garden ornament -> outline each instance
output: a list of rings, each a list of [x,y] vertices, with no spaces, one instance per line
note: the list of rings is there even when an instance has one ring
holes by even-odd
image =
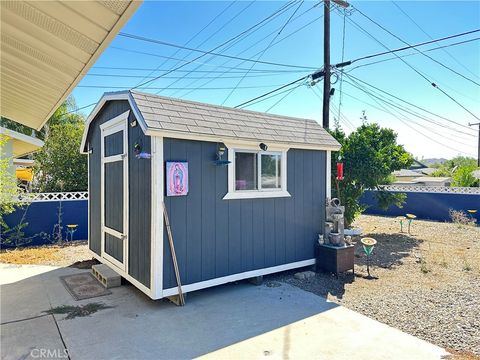
[[[340,161],[342,160],[341,156],[339,156],[337,164],[337,175],[336,180],[338,181],[342,181],[344,179],[343,170],[344,170],[343,166],[343,162]]]
[[[403,221],[404,221],[407,219],[403,216],[398,216],[397,219],[399,220],[401,227],[400,233],[401,231],[403,234]]]
[[[370,263],[371,255],[373,251],[374,247],[377,243],[376,239],[371,238],[367,237],[361,239],[361,242],[363,246],[363,249],[366,255],[367,261],[367,270],[368,278],[372,278],[369,271],[369,267]]]
[[[78,224],[68,224],[67,227],[67,232],[70,236],[70,241],[73,241],[73,235],[77,229],[78,228]],[[68,239],[68,234],[67,237]]]
[[[406,214],[406,218],[408,219],[408,234],[410,234],[410,229],[411,223],[412,223],[415,218],[416,220],[416,216],[412,214]]]

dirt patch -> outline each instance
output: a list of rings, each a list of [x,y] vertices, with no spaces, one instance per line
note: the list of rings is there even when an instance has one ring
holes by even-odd
[[[341,274],[337,277],[329,274],[322,273],[309,280],[299,280],[294,278],[292,272],[271,276],[269,280],[279,280],[297,286],[382,322],[445,348],[456,350],[455,359],[474,359],[480,355],[480,313],[476,310],[480,308],[480,227],[460,226],[456,224],[414,220],[410,234],[400,231],[400,222],[394,218],[371,216],[361,216],[354,225],[363,229],[363,236],[374,237],[378,242],[373,253],[370,271],[375,279],[367,279],[365,256],[359,239],[355,239],[355,277],[350,273]]]
[[[67,243],[63,245],[44,245],[42,246],[0,250],[0,263],[19,264],[53,265],[56,266],[69,266],[73,264],[87,260],[91,260],[92,256],[88,252],[87,241],[76,241],[71,243]]]
[[[84,305],[78,306],[63,305],[42,312],[49,314],[66,314],[65,319],[72,319],[76,317],[83,317],[88,316],[92,314],[101,310],[112,308],[112,306],[108,306],[102,303],[89,303]]]

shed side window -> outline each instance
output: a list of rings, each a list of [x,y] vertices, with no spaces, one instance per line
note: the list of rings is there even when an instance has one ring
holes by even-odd
[[[262,151],[253,148],[241,149],[229,148],[229,159],[232,163],[229,165],[228,186],[228,192],[224,198],[225,200],[234,199],[238,199],[280,197],[289,197],[290,195],[287,190],[286,172],[287,150],[282,149],[277,151]]]
[[[235,190],[258,190],[257,181],[258,176],[257,167],[257,154],[252,152],[235,152]]]

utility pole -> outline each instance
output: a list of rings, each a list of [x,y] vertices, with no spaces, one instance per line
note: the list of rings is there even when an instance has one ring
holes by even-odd
[[[330,83],[330,70],[331,66],[330,61],[330,0],[324,0],[324,65],[324,75],[323,98],[323,127],[327,129],[329,128],[329,109],[331,84]],[[341,0],[331,0],[336,4],[342,7],[346,8],[349,6],[348,2]]]
[[[478,123],[474,123],[470,124],[469,122],[469,126],[478,126],[479,133],[478,136],[478,145],[477,162],[477,166],[480,167],[480,122]]]

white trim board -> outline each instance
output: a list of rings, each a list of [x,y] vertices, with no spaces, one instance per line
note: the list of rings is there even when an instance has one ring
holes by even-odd
[[[101,257],[103,258],[118,269],[127,273],[129,261],[128,257],[129,241],[129,217],[128,219],[129,209],[128,195],[129,187],[128,160],[128,126],[127,121],[130,111],[129,110],[100,125],[100,135],[101,145],[100,149],[101,169],[100,180],[101,178],[100,188],[101,210]],[[123,188],[122,192],[123,200],[123,232],[121,233],[113,229],[108,228],[105,224],[105,164],[121,161],[123,165]],[[105,138],[110,135],[119,132],[123,132],[123,143],[122,154],[105,156]],[[123,262],[119,261],[105,251],[105,234],[108,234],[122,241],[123,253]]]
[[[164,172],[163,147],[163,138],[159,137],[153,137],[151,143],[151,167],[152,165],[151,197],[152,201],[151,206],[151,259],[150,282],[152,297],[154,299],[159,299],[163,297],[163,236],[164,232],[163,207]]]
[[[80,153],[87,153],[87,150],[85,148],[87,138],[91,123],[98,113],[103,107],[107,101],[116,100],[128,100],[131,109],[134,114],[136,119],[145,134],[147,127],[142,115],[138,109],[131,93],[127,89],[127,91],[114,92],[106,93],[101,97],[97,104],[88,117],[85,123],[85,128],[83,133],[82,138],[80,149]],[[122,116],[124,113],[118,116]],[[127,117],[128,120],[128,114]]]
[[[186,285],[182,285],[182,292],[185,293],[198,290],[232,282],[250,278],[288,270],[307,266],[315,264],[316,260],[314,259],[306,260],[277,266],[250,271],[226,276]],[[178,294],[178,287],[166,289],[163,290],[163,297],[173,296]]]
[[[97,254],[93,251],[89,249],[88,250],[89,254],[91,255],[100,262],[104,264],[109,266],[114,271],[130,282],[137,288],[151,298],[155,300],[158,298],[153,297],[152,291],[147,287],[143,284],[124,271],[123,271],[110,262],[106,259]]]
[[[226,145],[228,149],[228,159],[231,163],[228,167],[228,181],[228,192],[223,198],[223,200],[245,199],[270,198],[291,197],[291,195],[287,189],[287,155],[289,148],[284,146],[273,146],[268,148],[268,151],[262,151],[258,145],[252,146],[243,146],[236,143],[228,142]],[[257,185],[260,189],[252,190],[235,190],[235,152],[248,152],[257,154]],[[273,189],[261,189],[261,155],[281,155],[281,187]]]

